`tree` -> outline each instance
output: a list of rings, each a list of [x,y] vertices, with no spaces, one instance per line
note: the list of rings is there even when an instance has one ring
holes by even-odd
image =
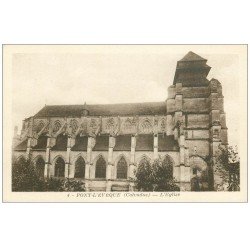
[[[52,191],[56,192],[71,191],[85,191],[84,182],[80,180],[76,180],[67,178],[68,179],[52,178],[45,178],[41,176],[39,171],[32,162],[30,158],[26,159],[21,157],[15,164],[13,159],[12,168],[12,191],[19,192],[37,192]]]
[[[51,178],[53,177],[45,179],[44,178],[44,183],[43,190],[41,191],[45,191],[50,192],[48,191],[55,192],[61,192],[65,191],[63,187],[64,187],[64,180],[59,178]]]
[[[43,184],[38,172],[30,158],[26,159],[24,158],[20,158],[19,160],[14,163],[14,159],[13,161],[12,168],[12,190],[15,191],[27,191],[25,192],[31,191],[35,191],[41,189],[42,189]]]
[[[154,160],[152,164],[147,160],[143,159],[140,163],[138,167],[135,171],[135,175],[136,179],[135,180],[136,188],[140,191],[178,191],[180,190],[179,186],[175,183],[175,181],[173,177],[173,166],[171,161],[167,158],[163,159],[159,157],[158,159]]]
[[[240,189],[240,160],[237,147],[229,146],[227,147],[220,145],[216,154],[216,157],[214,158],[215,168],[214,172],[220,177],[221,181],[222,181],[221,186],[227,186],[228,191],[239,191]]]

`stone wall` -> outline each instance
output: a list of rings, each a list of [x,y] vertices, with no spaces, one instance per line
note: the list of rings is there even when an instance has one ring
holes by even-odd
[[[88,110],[74,117],[39,117],[35,116],[24,120],[19,142],[27,142],[27,147],[22,151],[15,151],[15,156],[32,154],[33,159],[41,155],[46,161],[45,175],[53,176],[55,160],[60,156],[65,160],[65,177],[74,177],[74,168],[76,159],[81,155],[85,161],[85,176],[88,181],[88,187],[90,191],[95,187],[100,190],[104,189],[111,191],[110,179],[116,182],[116,165],[119,157],[124,156],[128,165],[128,176],[133,178],[133,172],[143,157],[153,160],[160,156],[164,157],[167,153],[172,159],[174,164],[174,177],[180,184],[182,190],[190,190],[190,184],[194,175],[193,168],[199,168],[195,165],[203,164],[202,170],[214,167],[208,165],[206,159],[213,158],[217,149],[220,144],[227,145],[228,141],[227,136],[226,116],[224,112],[222,89],[221,83],[217,79],[207,80],[210,67],[206,64],[207,60],[190,51],[182,60],[178,61],[173,84],[168,89],[168,97],[165,103],[160,103],[161,112],[156,114],[152,113],[140,113],[140,115],[128,116],[128,114],[112,116],[107,114],[102,116],[90,116]],[[105,159],[107,167],[106,180],[95,181],[95,164],[100,154]],[[131,137],[131,146],[120,151],[121,145],[115,151],[116,138],[122,135]],[[168,149],[169,145],[165,142],[159,145],[169,150],[159,150],[158,143],[159,134],[173,139],[177,143],[172,143],[172,149]],[[59,135],[67,136],[67,145],[63,151],[53,149]],[[87,143],[82,151],[72,149],[78,136],[87,136]],[[45,151],[38,151],[34,150],[40,136],[44,135],[48,137]],[[136,147],[136,141],[141,135],[152,136],[151,140],[138,141],[138,144],[146,144],[150,141],[152,145]],[[105,150],[96,141],[98,137],[106,135]],[[125,181],[120,181],[122,185],[127,185]]]

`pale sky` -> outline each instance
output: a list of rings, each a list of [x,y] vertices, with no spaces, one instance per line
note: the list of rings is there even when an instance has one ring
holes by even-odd
[[[13,118],[13,126],[18,125],[20,131],[23,119],[34,115],[46,105],[71,104],[92,104],[97,103],[101,104],[112,103],[142,102],[161,101],[166,100],[168,93],[167,89],[173,82],[175,71],[177,61],[184,57],[190,50],[208,60],[207,64],[212,67],[207,79],[216,78],[221,82],[223,90],[224,100],[224,107],[226,114],[229,139],[229,143],[233,145],[238,144],[239,106],[237,101],[239,97],[239,62],[238,55],[230,53],[230,50],[221,52],[211,46],[189,46],[118,46],[114,47],[110,46],[91,46],[81,46],[77,49],[57,50],[51,45],[49,49],[39,50],[39,45],[36,52],[18,53],[14,54],[12,58],[12,82],[13,106],[12,104]]]

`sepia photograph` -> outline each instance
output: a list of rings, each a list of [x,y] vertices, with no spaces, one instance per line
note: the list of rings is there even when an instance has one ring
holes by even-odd
[[[247,105],[247,45],[3,45],[4,123],[4,201],[9,202],[204,202],[247,202]]]
[[[146,250],[171,248],[188,250],[198,248],[205,250],[217,249],[234,250],[249,246],[249,178],[248,163],[249,155],[248,139],[249,96],[248,77],[249,68],[248,55],[249,40],[248,24],[250,19],[248,1],[221,1],[211,0],[207,3],[198,0],[184,1],[151,0],[147,1],[84,0],[62,1],[2,0],[0,4],[0,29],[2,73],[2,148],[0,152],[2,164],[2,199],[0,211],[2,249],[35,250],[51,249],[66,250],[84,247],[93,249]]]

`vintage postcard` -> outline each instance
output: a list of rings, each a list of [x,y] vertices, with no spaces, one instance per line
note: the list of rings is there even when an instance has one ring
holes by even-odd
[[[247,202],[247,45],[3,45],[3,202]]]

